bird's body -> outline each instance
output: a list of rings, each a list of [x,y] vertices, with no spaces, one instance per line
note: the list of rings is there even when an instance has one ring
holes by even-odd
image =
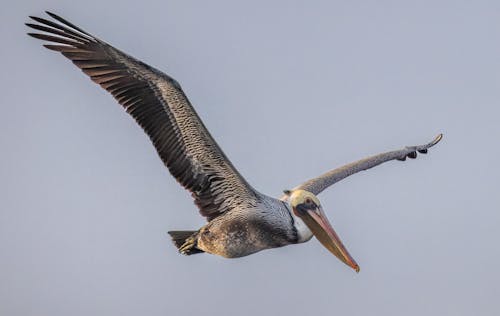
[[[316,196],[326,188],[348,176],[391,160],[403,160],[416,157],[417,152],[424,153],[441,139],[441,134],[428,144],[410,147],[369,157],[333,170],[300,185],[279,198],[269,197],[257,191],[246,182],[222,151],[203,124],[178,83],[171,77],[122,52],[56,15],[46,12],[57,22],[37,17],[30,17],[39,24],[26,23],[28,26],[44,33],[28,33],[33,37],[51,42],[44,47],[61,53],[68,58],[94,81],[109,92],[139,124],[150,138],[160,157],[170,172],[184,188],[190,191],[201,213],[209,222],[198,230],[169,232],[180,252],[186,254],[205,252],[229,258],[241,257],[266,249],[304,242],[316,236],[322,244],[342,261],[357,270],[358,266],[347,251],[329,223]]]
[[[268,197],[262,196],[262,200],[258,202],[256,207],[252,209],[234,209],[214,219],[201,228],[195,235],[198,248],[206,252],[223,256],[229,258],[241,257],[266,249],[280,247],[298,242],[298,235],[294,225],[294,221],[286,204],[281,201]]]

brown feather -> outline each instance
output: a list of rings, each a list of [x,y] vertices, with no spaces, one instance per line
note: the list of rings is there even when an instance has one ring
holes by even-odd
[[[72,24],[66,20],[52,13],[46,12],[60,24],[39,17],[30,17],[39,24],[27,23],[28,27],[46,33],[28,33],[32,37],[51,42],[44,45],[48,49],[59,52],[69,59],[95,82],[112,94],[114,97],[145,131],[150,138],[161,159],[178,182],[191,192],[200,210],[201,214],[211,219],[233,208],[246,205],[250,208],[256,205],[259,195],[238,173],[205,128],[178,83],[170,77],[151,67],[125,54]]]

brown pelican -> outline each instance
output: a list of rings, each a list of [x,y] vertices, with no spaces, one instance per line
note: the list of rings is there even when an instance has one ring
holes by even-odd
[[[306,242],[314,235],[325,247],[342,261],[357,271],[359,267],[346,249],[330,224],[316,195],[333,184],[351,175],[394,159],[416,158],[417,152],[424,153],[441,140],[442,134],[426,145],[413,146],[372,156],[333,170],[289,190],[279,199],[270,197],[255,190],[238,172],[216,143],[196,113],[180,86],[173,78],[122,52],[53,13],[46,13],[55,20],[30,17],[39,24],[27,23],[26,25],[43,33],[27,33],[33,37],[50,42],[44,46],[49,49],[61,53],[69,59],[95,82],[112,94],[115,98],[146,132],[164,163],[170,172],[184,188],[190,191],[201,214],[207,218],[208,223],[197,230],[168,232],[181,253],[187,255],[205,252],[229,258],[241,257],[266,249]]]

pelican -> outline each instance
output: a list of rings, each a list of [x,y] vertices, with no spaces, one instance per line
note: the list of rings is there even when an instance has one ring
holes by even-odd
[[[27,35],[49,42],[42,46],[60,53],[69,59],[95,82],[108,91],[138,123],[149,137],[159,156],[170,172],[183,187],[190,192],[199,211],[207,220],[207,224],[197,230],[177,231],[168,232],[180,253],[187,255],[206,252],[228,258],[243,257],[265,249],[275,248],[309,241],[314,235],[333,255],[359,273],[359,266],[347,250],[327,219],[317,195],[333,184],[349,176],[391,160],[403,161],[407,158],[416,158],[418,152],[424,154],[442,139],[442,133],[426,145],[410,146],[372,156],[346,165],[309,180],[290,190],[285,190],[283,196],[274,198],[258,192],[242,177],[214,140],[197,114],[178,83],[171,77],[117,49],[55,14],[46,12],[51,18],[29,17],[36,22],[25,25],[38,31]]]

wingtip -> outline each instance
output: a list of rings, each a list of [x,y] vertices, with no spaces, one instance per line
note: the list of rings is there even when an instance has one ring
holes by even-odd
[[[430,146],[434,146],[435,145],[441,141],[443,137],[443,135],[441,132],[440,135],[439,133],[431,143]]]
[[[52,18],[60,22],[64,21],[65,20],[58,15],[50,11],[47,10],[44,12]]]

